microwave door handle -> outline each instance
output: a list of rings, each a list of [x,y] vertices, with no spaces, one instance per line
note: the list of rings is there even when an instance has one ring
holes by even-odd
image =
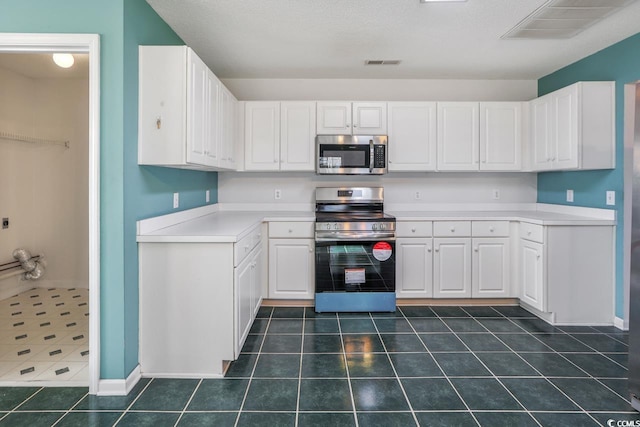
[[[371,173],[373,172],[374,164],[374,144],[373,139],[370,139],[369,143],[370,147],[370,163],[369,172]]]

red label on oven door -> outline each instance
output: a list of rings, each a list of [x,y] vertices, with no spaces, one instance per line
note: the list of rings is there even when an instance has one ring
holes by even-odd
[[[392,248],[390,244],[386,242],[378,242],[373,245],[372,253],[375,259],[379,261],[386,261],[391,257],[392,253]]]

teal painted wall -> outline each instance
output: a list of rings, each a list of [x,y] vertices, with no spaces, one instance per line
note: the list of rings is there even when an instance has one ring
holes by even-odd
[[[23,33],[88,33],[100,35],[101,87],[100,109],[101,145],[100,151],[101,185],[101,267],[101,357],[100,376],[104,379],[125,379],[138,362],[138,333],[137,252],[135,242],[135,221],[140,218],[159,215],[172,211],[172,192],[181,192],[181,210],[204,205],[204,190],[212,189],[212,203],[217,202],[217,174],[137,166],[137,43],[162,44],[183,44],[180,40],[143,0],[19,0],[0,0],[0,32]]]
[[[616,170],[566,172],[547,172],[538,174],[538,202],[543,203],[566,204],[599,208],[612,208],[605,203],[605,190],[616,190],[616,209],[618,224],[616,236],[616,317],[624,318],[624,307],[623,260],[624,256],[623,241],[623,196],[624,180],[623,176],[624,124],[624,85],[640,80],[640,57],[637,53],[640,49],[640,33],[605,49],[542,78],[538,82],[538,94],[543,95],[578,81],[594,81],[603,80],[616,81]],[[574,203],[566,203],[566,189],[574,189]]]
[[[211,203],[217,203],[217,173],[212,173],[147,166],[138,166],[137,161],[138,115],[138,45],[183,45],[184,43],[144,0],[125,0],[124,7],[124,205],[124,270],[125,286],[124,293],[125,339],[125,373],[131,372],[138,364],[138,256],[136,238],[136,220],[205,205],[205,190],[211,190]],[[173,192],[180,192],[180,209],[172,209]]]

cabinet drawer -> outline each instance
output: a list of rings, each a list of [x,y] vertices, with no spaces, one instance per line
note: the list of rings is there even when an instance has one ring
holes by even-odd
[[[509,237],[509,221],[472,221],[472,237]]]
[[[234,266],[238,266],[246,257],[252,250],[256,246],[260,243],[262,236],[261,231],[261,227],[259,226],[254,228],[251,232],[234,244]]]
[[[540,243],[544,243],[544,227],[540,225],[523,222],[521,221],[519,231],[520,229],[520,238],[533,241]]]
[[[314,222],[269,222],[269,238],[314,238]]]
[[[471,221],[438,221],[433,223],[433,233],[434,237],[467,237],[471,236]]]
[[[397,237],[431,237],[433,233],[432,232],[432,221],[398,221],[396,224],[396,233]]]

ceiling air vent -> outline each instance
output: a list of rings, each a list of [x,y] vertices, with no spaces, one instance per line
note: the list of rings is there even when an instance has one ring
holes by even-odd
[[[401,61],[399,60],[366,60],[364,65],[399,65]]]
[[[571,38],[609,15],[614,13],[636,0],[549,0],[501,37],[505,39],[560,39]]]

